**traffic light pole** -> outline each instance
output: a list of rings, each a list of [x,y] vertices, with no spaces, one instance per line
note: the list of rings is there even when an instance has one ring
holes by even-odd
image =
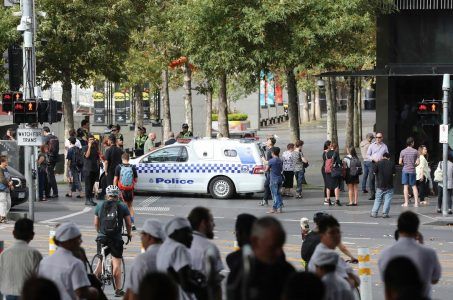
[[[25,100],[35,99],[35,92],[34,92],[36,76],[34,38],[35,27],[34,6],[34,0],[21,0],[22,16],[20,25],[18,26],[18,30],[23,32],[23,51],[24,55],[23,66],[23,92]],[[34,146],[25,146],[25,175],[28,186],[29,212],[29,218],[34,221],[34,202],[36,199],[35,186],[32,173],[32,170],[34,159],[33,160],[35,150]],[[27,128],[34,128],[35,124],[27,124]]]
[[[448,191],[447,186],[448,188],[448,178],[447,174],[448,168],[448,143],[443,143],[443,159],[442,163],[443,177],[442,200],[443,198],[442,205],[442,213],[443,217],[448,217],[447,207]],[[443,98],[442,102],[443,106],[443,125],[448,125],[448,103],[450,87],[450,74],[443,74],[443,82],[442,86],[443,94]]]

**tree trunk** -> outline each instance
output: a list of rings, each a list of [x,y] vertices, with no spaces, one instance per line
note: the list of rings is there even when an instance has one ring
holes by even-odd
[[[359,96],[359,90],[360,80],[361,79],[357,78],[355,83],[354,104],[354,148],[358,148],[360,144],[360,117]]]
[[[345,148],[353,146],[354,142],[353,137],[354,139],[354,115],[355,83],[355,79],[353,78],[349,78],[348,83],[349,85],[347,103],[347,114],[346,131]]]
[[[359,130],[359,143],[363,138],[363,134],[362,129],[363,131],[362,124],[362,85],[362,81],[361,78],[358,82],[358,88],[357,86],[358,91],[357,95],[358,99],[358,118],[359,126],[358,124]]]
[[[333,142],[337,143],[338,139],[336,127],[336,103],[335,96],[333,93],[332,82],[333,80],[329,77],[326,81],[326,95],[327,117],[327,139]]]
[[[294,142],[300,139],[299,120],[299,107],[298,102],[297,85],[293,67],[286,69],[287,80],[288,100],[288,111],[289,121],[290,137],[290,141]]]
[[[315,95],[314,99],[315,103],[315,119],[317,120],[321,120],[321,115],[320,98],[320,92],[319,87],[316,87],[315,90]]]
[[[206,80],[206,88],[207,86],[205,98],[206,102],[206,127],[205,136],[207,137],[211,137],[212,135],[212,88],[209,81],[210,80]]]
[[[303,103],[302,116],[302,123],[306,123],[310,121],[309,112],[309,108],[308,93],[310,92],[306,91],[302,93],[304,94],[303,95],[302,99]]]
[[[185,94],[184,98],[185,110],[185,120],[189,127],[192,132],[194,131],[193,124],[193,119],[192,98],[192,90],[191,86],[192,72],[188,61],[187,61],[183,64],[182,68],[184,77],[184,88]]]
[[[166,68],[162,71],[161,76],[162,81],[161,92],[162,105],[163,113],[163,140],[168,140],[169,138],[169,134],[171,131],[171,118],[170,105],[169,92],[169,88],[168,69]]]
[[[73,129],[74,129],[74,111],[72,103],[72,87],[71,76],[69,72],[66,72],[62,84],[63,91],[62,92],[62,97],[64,116],[64,127],[65,131],[64,133],[65,139],[69,137],[69,131]]]
[[[338,107],[337,94],[337,90],[336,79],[335,77],[331,79],[332,96],[333,106],[333,134],[332,141],[338,144],[339,140],[338,139],[338,130],[337,113]]]
[[[316,120],[315,109],[315,95],[314,91],[310,91],[310,101],[311,99],[310,108],[310,120],[312,120],[312,121]]]
[[[143,106],[143,87],[141,84],[138,84],[134,85],[134,91],[133,95],[134,99],[133,98],[135,110],[135,136],[139,135],[138,134],[138,129],[139,127],[143,127],[143,113],[144,115]]]
[[[218,128],[221,135],[222,133],[223,137],[229,137],[228,111],[227,96],[227,77],[225,73],[224,73],[220,76],[219,80],[219,84],[220,88],[219,87],[218,108]]]

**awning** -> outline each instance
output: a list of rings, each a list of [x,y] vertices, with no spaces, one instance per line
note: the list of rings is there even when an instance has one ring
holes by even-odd
[[[444,74],[453,74],[453,64],[390,64],[382,68],[377,68],[369,70],[361,70],[353,71],[349,70],[345,71],[337,71],[325,72],[318,75],[320,77],[377,77],[381,76],[385,77],[408,76],[440,76]]]

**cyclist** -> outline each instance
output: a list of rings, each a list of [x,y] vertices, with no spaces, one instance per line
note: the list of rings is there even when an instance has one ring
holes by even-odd
[[[121,157],[122,163],[115,168],[114,179],[113,184],[119,188],[121,193],[121,198],[126,204],[129,210],[132,224],[132,230],[136,230],[134,223],[134,219],[135,213],[133,207],[133,201],[134,193],[133,195],[134,186],[137,180],[137,172],[135,166],[129,164],[129,158],[130,158],[128,153],[123,153]]]
[[[99,203],[95,210],[94,224],[98,234],[96,239],[97,243],[97,253],[100,254],[102,247],[108,246],[104,255],[112,254],[113,275],[116,287],[118,287],[115,291],[115,296],[120,297],[124,295],[124,292],[121,288],[121,266],[123,251],[123,242],[122,238],[123,220],[125,223],[129,242],[132,238],[130,213],[127,207],[119,198],[119,187],[110,184],[106,189],[107,200]],[[101,270],[101,264],[98,264],[94,272],[99,277]]]

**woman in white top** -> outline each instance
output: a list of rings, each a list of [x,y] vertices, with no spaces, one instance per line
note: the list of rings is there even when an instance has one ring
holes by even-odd
[[[294,161],[293,154],[295,145],[293,143],[289,143],[287,146],[287,151],[286,151],[282,154],[283,168],[283,173],[284,179],[282,191],[282,195],[285,196],[293,196],[292,190],[294,185]]]
[[[442,177],[447,175],[447,189],[448,191],[447,196],[447,200],[448,214],[453,214],[452,209],[452,197],[451,199],[453,188],[453,157],[450,153],[448,156],[447,169],[447,173],[442,170],[442,162],[441,160],[438,164],[438,168],[443,171],[442,173]],[[437,213],[442,213],[443,199],[443,181],[438,181],[438,200]]]
[[[425,200],[428,188],[427,183],[428,185],[428,179],[430,176],[430,170],[426,156],[428,153],[426,145],[422,145],[418,148],[419,154],[419,162],[416,168],[416,182],[417,188],[419,192],[419,198],[420,204],[427,204]],[[414,207],[418,207],[419,203],[415,202]]]

